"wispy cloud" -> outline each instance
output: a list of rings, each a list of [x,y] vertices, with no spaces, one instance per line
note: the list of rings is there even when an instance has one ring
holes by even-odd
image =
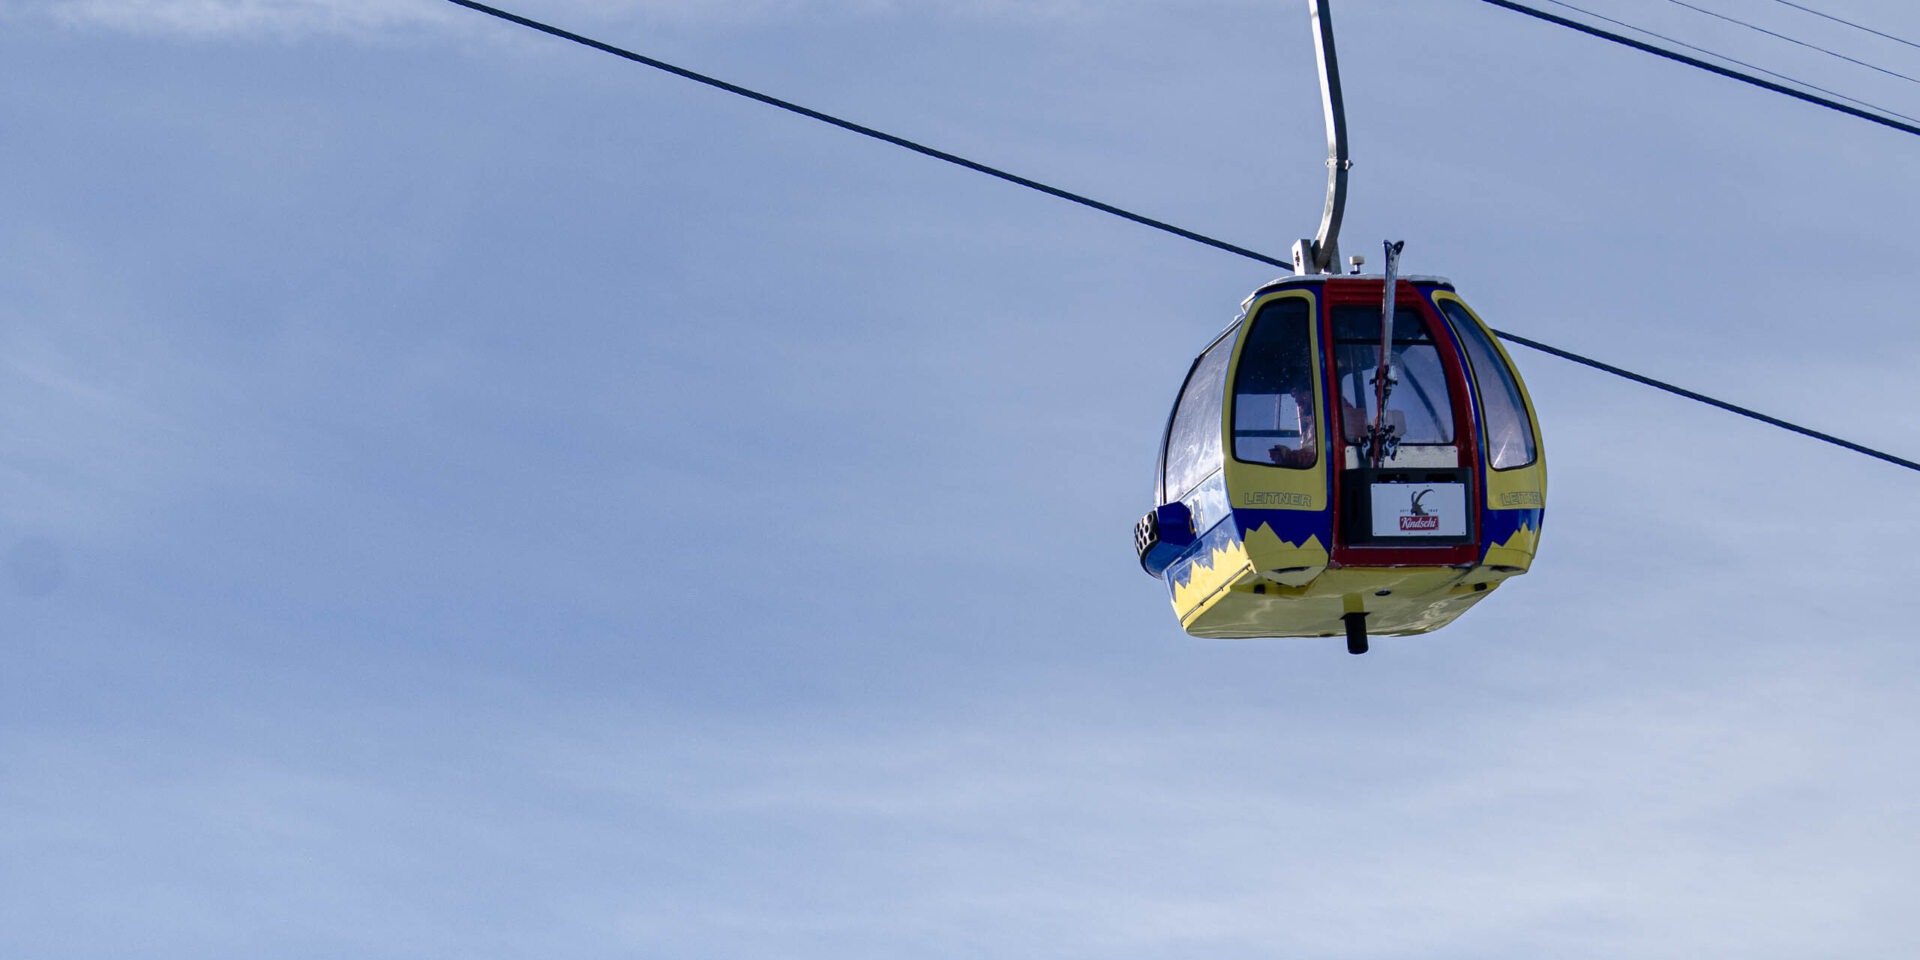
[[[464,13],[438,0],[108,0],[0,0],[0,11],[18,17],[47,19],[73,26],[139,33],[209,38],[365,35],[418,25],[444,23]],[[534,18],[579,25],[625,21],[737,23],[826,16],[871,17],[926,15],[963,19],[1048,20],[1100,14],[1113,8],[1090,0],[532,0],[509,2],[500,5]]]
[[[427,2],[395,3],[378,0],[29,0],[6,6],[17,15],[48,18],[72,26],[103,28],[130,32],[206,37],[261,35],[351,34],[389,29],[404,25],[445,19],[447,12]]]

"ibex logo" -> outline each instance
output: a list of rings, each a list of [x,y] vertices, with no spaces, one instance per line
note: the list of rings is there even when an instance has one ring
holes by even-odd
[[[1411,493],[1410,498],[1409,514],[1399,517],[1399,529],[1404,532],[1415,532],[1438,531],[1440,523],[1440,517],[1429,513],[1425,508],[1422,501],[1431,492],[1431,488],[1422,488]]]

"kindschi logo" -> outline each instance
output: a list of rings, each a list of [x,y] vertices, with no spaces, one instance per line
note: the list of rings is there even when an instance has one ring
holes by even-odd
[[[1404,515],[1399,518],[1399,527],[1402,532],[1419,531],[1438,531],[1440,517],[1428,513],[1422,504],[1422,499],[1431,492],[1431,487],[1412,492],[1410,503],[1410,515]]]

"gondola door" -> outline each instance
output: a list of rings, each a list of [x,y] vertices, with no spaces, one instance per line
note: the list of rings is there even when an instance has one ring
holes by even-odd
[[[1333,435],[1336,509],[1333,562],[1341,566],[1430,567],[1471,565],[1479,560],[1480,493],[1479,458],[1467,383],[1455,345],[1426,298],[1408,281],[1397,282],[1386,389],[1379,384],[1383,282],[1375,280],[1332,280],[1327,285],[1322,316],[1329,414],[1340,425]]]

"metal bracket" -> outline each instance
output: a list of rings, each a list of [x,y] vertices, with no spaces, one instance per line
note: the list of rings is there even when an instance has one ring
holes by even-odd
[[[1316,259],[1314,251],[1315,241],[1311,239],[1299,239],[1292,246],[1292,265],[1296,275],[1303,275],[1318,272],[1314,266]]]

